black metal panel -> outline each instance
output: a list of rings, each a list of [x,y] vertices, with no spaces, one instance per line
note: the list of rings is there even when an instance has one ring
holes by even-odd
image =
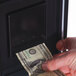
[[[25,8],[26,8],[37,5],[46,1],[42,0],[10,0],[12,1],[8,1],[2,4],[0,4],[0,13],[5,13],[3,14],[12,12],[16,11],[21,10]]]
[[[12,65],[16,65],[17,64],[17,60],[16,57],[9,57],[11,58],[8,57],[9,53],[8,55],[9,51],[9,44],[10,46],[9,41],[9,35],[8,31],[9,29],[8,24],[7,20],[8,22],[8,14],[17,12],[18,11],[22,11],[23,9],[27,9],[32,7],[36,7],[34,6],[44,3],[44,1],[42,0],[36,0],[38,1],[33,0],[29,1],[30,0],[22,0],[24,1],[20,0],[22,1],[9,1],[0,5],[0,12],[1,10],[0,15],[0,55],[1,53],[0,58],[0,69],[3,70],[3,69],[8,67]],[[13,62],[14,61],[16,62]],[[11,64],[8,64],[9,63]]]
[[[46,32],[47,42],[46,40],[47,45],[51,51],[53,55],[54,54],[58,52],[56,50],[55,47],[56,43],[58,39],[59,39],[57,35],[58,35],[59,26],[58,26],[56,21],[58,20],[56,19],[57,13],[57,9],[58,5],[57,4],[57,0],[47,0],[47,4],[46,9],[47,7],[46,11],[47,15],[46,13]]]
[[[9,34],[9,45],[10,47],[9,56],[12,56],[12,54],[17,52],[18,49],[18,51],[21,50],[26,49],[28,45],[28,43],[30,43],[29,46],[30,47],[31,47],[30,44],[35,43],[33,42],[42,41],[40,40],[44,41],[46,36],[45,35],[46,30],[45,23],[45,14],[46,16],[45,9],[45,4],[40,4],[42,5],[38,5],[30,8],[24,9],[20,11],[15,11],[17,12],[13,11],[15,12],[13,13],[8,14],[8,20]]]
[[[9,0],[0,0],[0,4],[4,3],[5,2]]]
[[[61,39],[61,29],[62,15],[62,0],[48,0],[47,5],[47,12],[46,17],[47,15],[46,20],[47,33],[46,31],[47,35],[47,39],[46,42],[47,40],[47,45],[51,51],[53,55],[54,54],[59,53],[59,51],[57,51],[56,46],[57,41]],[[68,7],[68,0],[66,0],[65,3],[65,14],[64,27],[64,35],[65,37],[63,38],[66,38],[67,30],[67,21]]]

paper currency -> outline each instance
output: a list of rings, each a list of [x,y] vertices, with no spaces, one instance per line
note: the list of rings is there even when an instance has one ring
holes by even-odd
[[[30,48],[22,51],[18,53],[16,53],[17,56],[22,65],[27,72],[28,72],[29,76],[50,76],[48,75],[53,76],[65,76],[63,73],[58,70],[53,72],[47,73],[46,73],[43,71],[41,66],[42,64],[43,63],[48,60],[51,60],[53,57],[49,50],[43,42],[42,44],[40,44],[36,46]]]

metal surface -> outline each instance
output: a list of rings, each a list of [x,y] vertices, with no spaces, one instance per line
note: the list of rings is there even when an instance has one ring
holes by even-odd
[[[65,0],[62,0],[62,15],[61,28],[61,38],[63,41],[64,37],[64,23],[65,11]],[[63,52],[61,49],[61,54]]]

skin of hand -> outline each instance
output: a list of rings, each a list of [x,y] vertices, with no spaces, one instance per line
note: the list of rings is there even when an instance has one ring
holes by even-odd
[[[59,50],[63,50],[67,49],[70,51],[66,52],[63,53],[59,54],[58,54],[55,56],[54,57],[51,61],[47,61],[43,64],[42,65],[43,70],[48,71],[53,71],[58,69],[63,72],[66,76],[76,76],[76,37],[71,37],[73,38],[67,38],[63,40],[58,41],[56,45],[57,49]]]

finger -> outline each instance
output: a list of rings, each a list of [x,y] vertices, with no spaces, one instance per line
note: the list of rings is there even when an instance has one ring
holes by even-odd
[[[48,61],[46,61],[46,62],[42,64],[42,69],[45,71],[49,71],[49,68],[48,70],[47,65]]]
[[[76,71],[75,71],[71,69],[70,73],[64,74],[67,76],[76,76]]]
[[[62,52],[64,53],[60,53],[53,56],[53,58],[57,58],[56,57],[64,55],[66,52]]]
[[[70,68],[69,70],[68,66],[63,66],[65,67],[61,67],[59,70],[63,72],[65,74],[70,73]]]
[[[68,74],[65,75],[67,76],[72,76],[70,73]]]
[[[42,66],[42,68],[46,70],[47,69],[50,71],[56,70],[64,66],[67,66],[68,65],[68,61],[66,57],[67,54],[65,54],[65,55],[57,57],[50,61],[45,62]]]
[[[73,38],[67,38],[63,40],[59,40],[56,45],[56,48],[59,50],[71,49],[75,49],[76,47],[76,37],[71,37]]]
[[[47,65],[48,61],[46,61],[42,66],[43,70],[48,71],[49,71],[46,65]],[[60,53],[53,56],[53,58],[56,58],[65,54],[66,52],[62,53]]]
[[[71,69],[71,74],[72,76],[76,76],[76,71],[72,70]]]
[[[74,73],[74,76],[76,76],[76,70]]]

